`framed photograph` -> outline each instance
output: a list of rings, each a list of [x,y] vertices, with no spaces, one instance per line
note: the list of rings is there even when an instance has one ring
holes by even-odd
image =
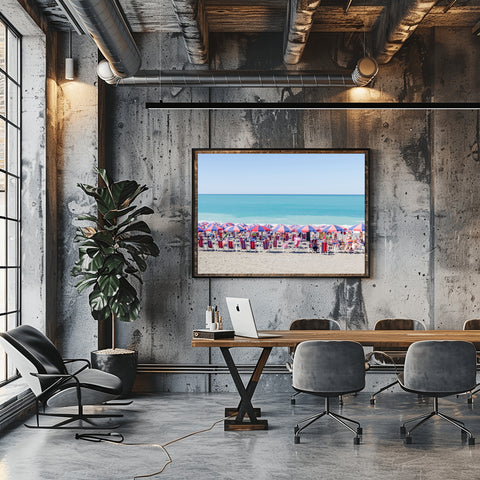
[[[369,150],[348,149],[342,150],[322,149],[282,150],[194,149],[193,154],[193,276],[201,277],[369,277],[368,212],[368,170]]]

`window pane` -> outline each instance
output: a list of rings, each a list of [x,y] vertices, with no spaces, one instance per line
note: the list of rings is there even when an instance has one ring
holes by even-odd
[[[0,349],[0,381],[5,381],[6,379],[6,355],[3,349]],[[1,323],[2,319],[0,316],[0,321]],[[0,331],[2,331],[1,327],[0,326]]]
[[[18,119],[18,102],[19,94],[17,85],[13,81],[9,79],[8,82],[8,119],[17,126],[19,124]]]
[[[19,173],[18,169],[19,157],[19,130],[13,126],[9,124],[7,127],[8,131],[8,158],[7,167],[8,171],[14,175],[18,175]]]
[[[8,268],[7,271],[7,311],[12,311],[17,310],[17,274],[18,272],[16,268]]]
[[[0,67],[4,70],[6,70],[6,55],[5,48],[6,30],[5,26],[0,20]]]
[[[5,102],[6,88],[6,78],[4,74],[0,72],[0,115],[6,116],[6,106]]]
[[[0,119],[0,169],[5,169],[6,167],[5,159],[5,155],[6,149],[5,151],[6,141],[6,122],[2,119]]]
[[[19,266],[18,251],[18,223],[13,221],[8,221],[7,225],[8,231],[7,233],[8,237],[8,244],[7,242],[8,247],[7,251],[8,259],[7,257],[8,266]]]
[[[1,269],[0,267],[0,313],[5,313],[6,311],[7,306],[6,293],[6,269]]]
[[[19,77],[19,63],[18,59],[19,55],[19,40],[9,29],[8,33],[8,37],[7,68],[8,68],[7,73],[17,81],[18,81]]]
[[[0,173],[0,216],[6,216],[6,174],[1,172]],[[0,245],[4,245],[1,240],[2,237],[0,237]]]
[[[17,208],[18,204],[18,189],[19,181],[17,178],[7,175],[7,179],[8,183],[7,188],[7,215],[9,218],[18,219],[18,212]]]
[[[0,219],[0,245],[6,245],[6,235],[7,221],[4,219]],[[0,248],[0,267],[5,266],[6,266],[6,249],[4,248]]]

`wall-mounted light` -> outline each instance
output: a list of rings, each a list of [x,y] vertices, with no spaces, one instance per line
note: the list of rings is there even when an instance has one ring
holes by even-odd
[[[375,59],[370,57],[365,56],[358,61],[356,66],[352,74],[352,79],[356,86],[365,86],[372,81],[378,72],[378,65]]]
[[[475,25],[472,30],[472,33],[477,36],[480,36],[480,19]]]
[[[68,35],[68,55],[65,59],[65,79],[69,80],[73,80],[74,78],[74,63],[72,55],[72,32],[73,31],[69,30]]]

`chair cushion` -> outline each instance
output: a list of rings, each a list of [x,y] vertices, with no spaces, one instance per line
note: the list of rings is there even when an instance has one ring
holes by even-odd
[[[120,378],[114,375],[95,369],[86,369],[78,374],[77,377],[80,381],[81,386],[82,404],[98,404],[118,397],[122,392],[122,382]],[[77,399],[76,384],[74,380],[70,380],[62,385],[57,393],[53,395],[48,399],[47,404],[54,407],[77,405]]]

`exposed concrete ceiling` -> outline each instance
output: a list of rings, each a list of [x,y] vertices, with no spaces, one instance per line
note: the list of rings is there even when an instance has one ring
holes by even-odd
[[[355,32],[372,32],[375,56],[379,63],[387,63],[416,29],[420,27],[473,27],[480,19],[480,0],[192,0],[118,0],[133,32],[182,32],[190,61],[196,64],[206,63],[208,56],[208,32],[240,32],[249,33],[272,32],[285,32],[284,55],[286,63],[298,63],[310,32],[348,33]],[[38,4],[51,24],[60,30],[69,30],[70,26],[55,0],[29,0]]]

